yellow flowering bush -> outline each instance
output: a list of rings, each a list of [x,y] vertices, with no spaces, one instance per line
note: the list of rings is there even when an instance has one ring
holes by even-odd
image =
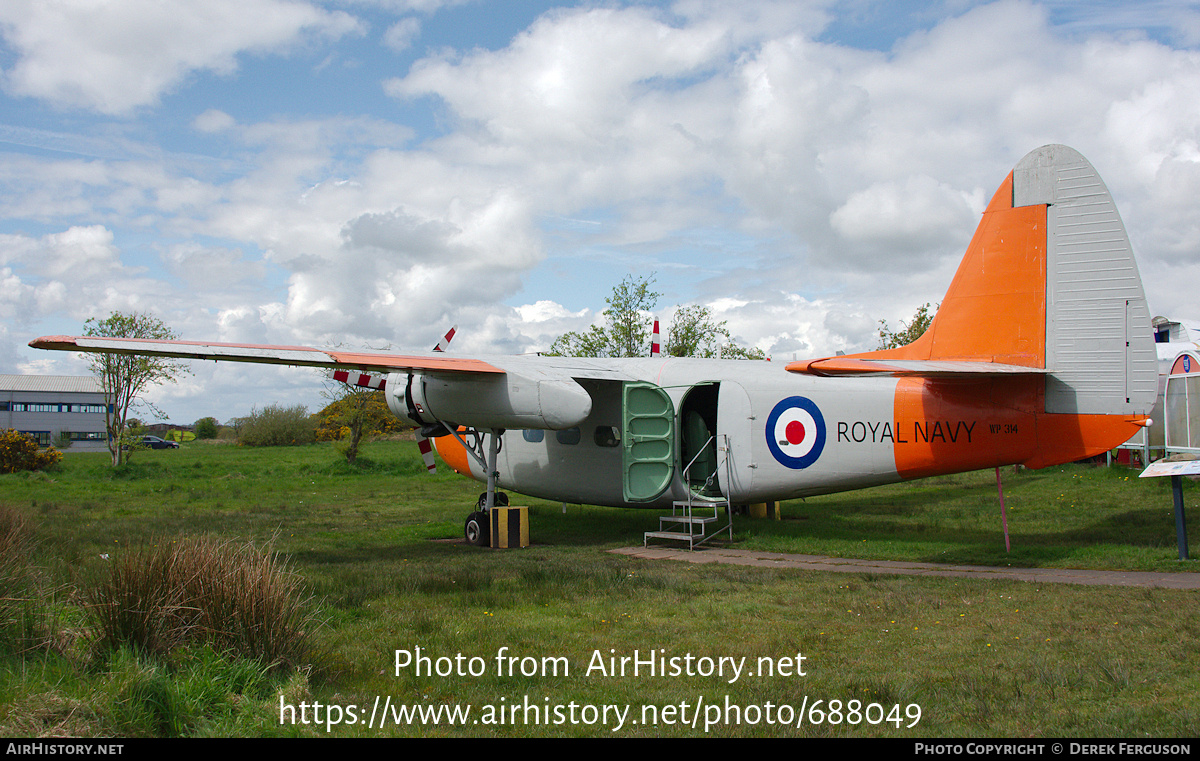
[[[26,470],[43,470],[60,462],[62,458],[61,452],[52,447],[42,450],[34,439],[13,429],[9,429],[0,434],[0,473],[13,473]]]

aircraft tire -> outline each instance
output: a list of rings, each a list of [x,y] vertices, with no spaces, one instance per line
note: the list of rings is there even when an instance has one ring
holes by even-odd
[[[487,514],[481,511],[475,511],[470,514],[466,520],[464,528],[464,535],[467,542],[473,545],[483,547],[490,546],[490,527]]]

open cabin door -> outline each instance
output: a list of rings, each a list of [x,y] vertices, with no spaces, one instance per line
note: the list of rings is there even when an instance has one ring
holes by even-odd
[[[743,387],[734,380],[698,382],[685,395],[680,404],[679,418],[681,450],[679,462],[686,470],[686,483],[694,496],[706,499],[725,497],[735,501],[744,499],[751,491],[754,469],[751,450],[753,416],[749,396]]]
[[[649,502],[660,496],[672,483],[675,465],[674,439],[674,408],[670,398],[663,389],[649,382],[628,382],[623,385],[622,400],[623,423],[622,478],[624,500],[631,502]]]

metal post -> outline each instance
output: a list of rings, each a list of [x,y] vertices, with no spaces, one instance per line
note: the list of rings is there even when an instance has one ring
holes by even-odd
[[[489,451],[487,470],[487,485],[485,511],[489,511],[494,507],[496,486],[498,477],[497,464],[501,433],[501,429],[492,429],[490,434]]]
[[[1177,540],[1180,560],[1189,560],[1184,505],[1182,489],[1182,475],[1171,475],[1177,534]]]

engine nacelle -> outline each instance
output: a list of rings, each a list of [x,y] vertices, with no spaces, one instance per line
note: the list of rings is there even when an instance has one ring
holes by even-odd
[[[510,373],[489,373],[483,374],[414,372],[388,374],[385,392],[389,408],[397,416],[420,426],[444,422],[480,429],[539,429],[562,430],[578,425],[590,414],[592,401],[586,390],[573,380],[558,378],[533,379]]]

